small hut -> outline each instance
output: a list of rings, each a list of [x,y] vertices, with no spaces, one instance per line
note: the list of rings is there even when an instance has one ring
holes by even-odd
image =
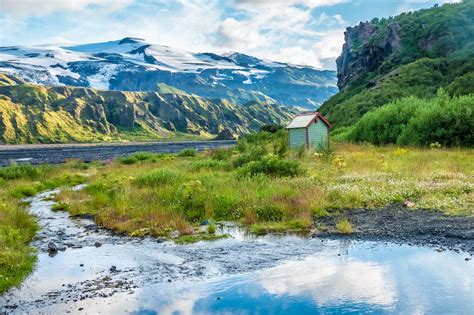
[[[289,142],[290,148],[296,148],[304,146],[309,149],[314,149],[328,145],[328,136],[331,125],[324,116],[317,112],[310,113],[305,113],[297,115],[286,128],[289,134]]]

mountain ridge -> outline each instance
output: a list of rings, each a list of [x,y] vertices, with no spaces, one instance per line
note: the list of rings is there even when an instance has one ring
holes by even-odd
[[[284,105],[315,109],[325,100],[337,91],[335,71],[319,70],[312,67],[269,61],[239,53],[232,53],[221,55],[213,53],[191,53],[167,46],[150,44],[139,38],[126,37],[122,39],[108,42],[59,47],[43,46],[24,47],[20,46],[0,47],[0,72],[14,74],[31,83],[58,86],[64,85],[88,87],[103,90],[138,91],[155,92],[157,84],[163,83],[186,92],[209,98],[225,98],[240,104],[256,100],[260,101],[271,99]]]
[[[11,75],[0,74],[0,143],[49,143],[72,142],[96,142],[117,140],[156,139],[197,136],[209,138],[223,131],[239,136],[256,130],[266,124],[285,124],[294,114],[288,109],[273,102],[263,102],[255,101],[240,106],[228,100],[214,100],[173,90],[168,93],[146,92],[102,91],[89,88],[64,86],[52,87],[28,84]]]

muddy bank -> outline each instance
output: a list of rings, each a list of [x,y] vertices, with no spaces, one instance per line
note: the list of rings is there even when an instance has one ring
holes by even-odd
[[[423,246],[431,246],[443,250],[464,251],[474,255],[474,216],[448,216],[437,210],[417,210],[409,209],[402,205],[392,205],[384,208],[374,209],[352,209],[341,211],[330,216],[314,219],[317,230],[312,237],[341,238],[380,241],[387,241],[396,243]],[[342,218],[346,218],[352,223],[354,230],[352,234],[345,235],[336,231],[336,223]]]

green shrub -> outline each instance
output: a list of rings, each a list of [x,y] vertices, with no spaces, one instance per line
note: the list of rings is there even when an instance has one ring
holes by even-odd
[[[195,149],[191,148],[186,148],[179,152],[178,155],[180,157],[195,157],[197,153],[197,151]]]
[[[120,157],[117,159],[121,164],[128,165],[136,164],[138,161],[138,159],[134,156],[127,156],[125,157]]]
[[[33,187],[33,185],[30,185],[26,186],[20,186],[15,188],[10,191],[11,196],[15,198],[19,198],[30,197],[34,196],[37,192],[37,191],[36,187]]]
[[[267,154],[267,151],[265,147],[261,146],[250,146],[247,151],[244,152],[240,154],[232,160],[232,166],[236,168],[240,167],[248,163],[253,161],[257,161]]]
[[[276,136],[272,143],[274,156],[275,155],[279,157],[283,158],[287,156],[289,152],[289,138],[287,133],[286,130],[280,130]]]
[[[135,158],[138,161],[154,161],[162,157],[164,155],[150,152],[137,152],[132,155],[131,156]]]
[[[38,166],[36,167],[29,164],[16,164],[0,168],[0,178],[7,180],[19,179],[22,178],[37,179],[45,174],[48,167],[46,166]]]
[[[138,176],[135,181],[140,186],[146,186],[150,187],[159,186],[176,182],[182,179],[183,175],[179,172],[169,169],[157,169],[142,175]]]
[[[262,174],[281,177],[290,176],[295,176],[300,175],[304,173],[304,171],[300,164],[296,161],[286,160],[279,159],[275,157],[265,157],[260,160],[251,162],[239,169],[239,175],[247,175],[254,176],[252,175]]]
[[[210,234],[215,234],[216,232],[216,225],[214,221],[211,221],[208,226],[207,228],[207,232]]]
[[[367,142],[379,145],[393,143],[404,145],[426,145],[437,142],[444,146],[474,146],[474,117],[473,110],[474,96],[470,95],[450,98],[443,90],[439,90],[436,98],[428,100],[410,97],[385,105],[380,108],[366,114],[346,133],[346,140],[361,142]]]
[[[211,158],[215,160],[224,161],[229,159],[232,155],[232,149],[226,149],[220,148],[212,151],[211,152]]]
[[[255,213],[258,220],[259,221],[265,221],[263,222],[272,221],[281,221],[283,218],[283,214],[282,210],[278,207],[274,205],[265,205],[267,206],[258,207],[256,208]]]
[[[206,189],[203,184],[200,180],[194,180],[185,183],[178,189],[176,199],[181,206],[186,217],[192,221],[196,221],[204,218],[205,214],[205,202],[208,198]]]
[[[221,160],[205,159],[203,160],[199,160],[195,161],[189,165],[189,169],[191,170],[198,171],[202,169],[223,169],[227,167],[228,163],[225,162]]]

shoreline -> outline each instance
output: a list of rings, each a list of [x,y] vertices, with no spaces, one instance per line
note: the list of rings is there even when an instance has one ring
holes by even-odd
[[[336,212],[332,215],[325,217],[315,218],[314,221],[317,231],[313,233],[312,237],[335,239],[347,239],[388,242],[418,246],[425,246],[432,247],[438,250],[451,250],[457,252],[467,252],[472,256],[474,252],[474,216],[455,215],[451,216],[435,209],[409,209],[398,203],[385,207],[373,209],[362,208],[356,209],[348,209]],[[337,231],[336,226],[337,221],[342,218],[347,218],[353,226],[353,232],[346,234]]]

